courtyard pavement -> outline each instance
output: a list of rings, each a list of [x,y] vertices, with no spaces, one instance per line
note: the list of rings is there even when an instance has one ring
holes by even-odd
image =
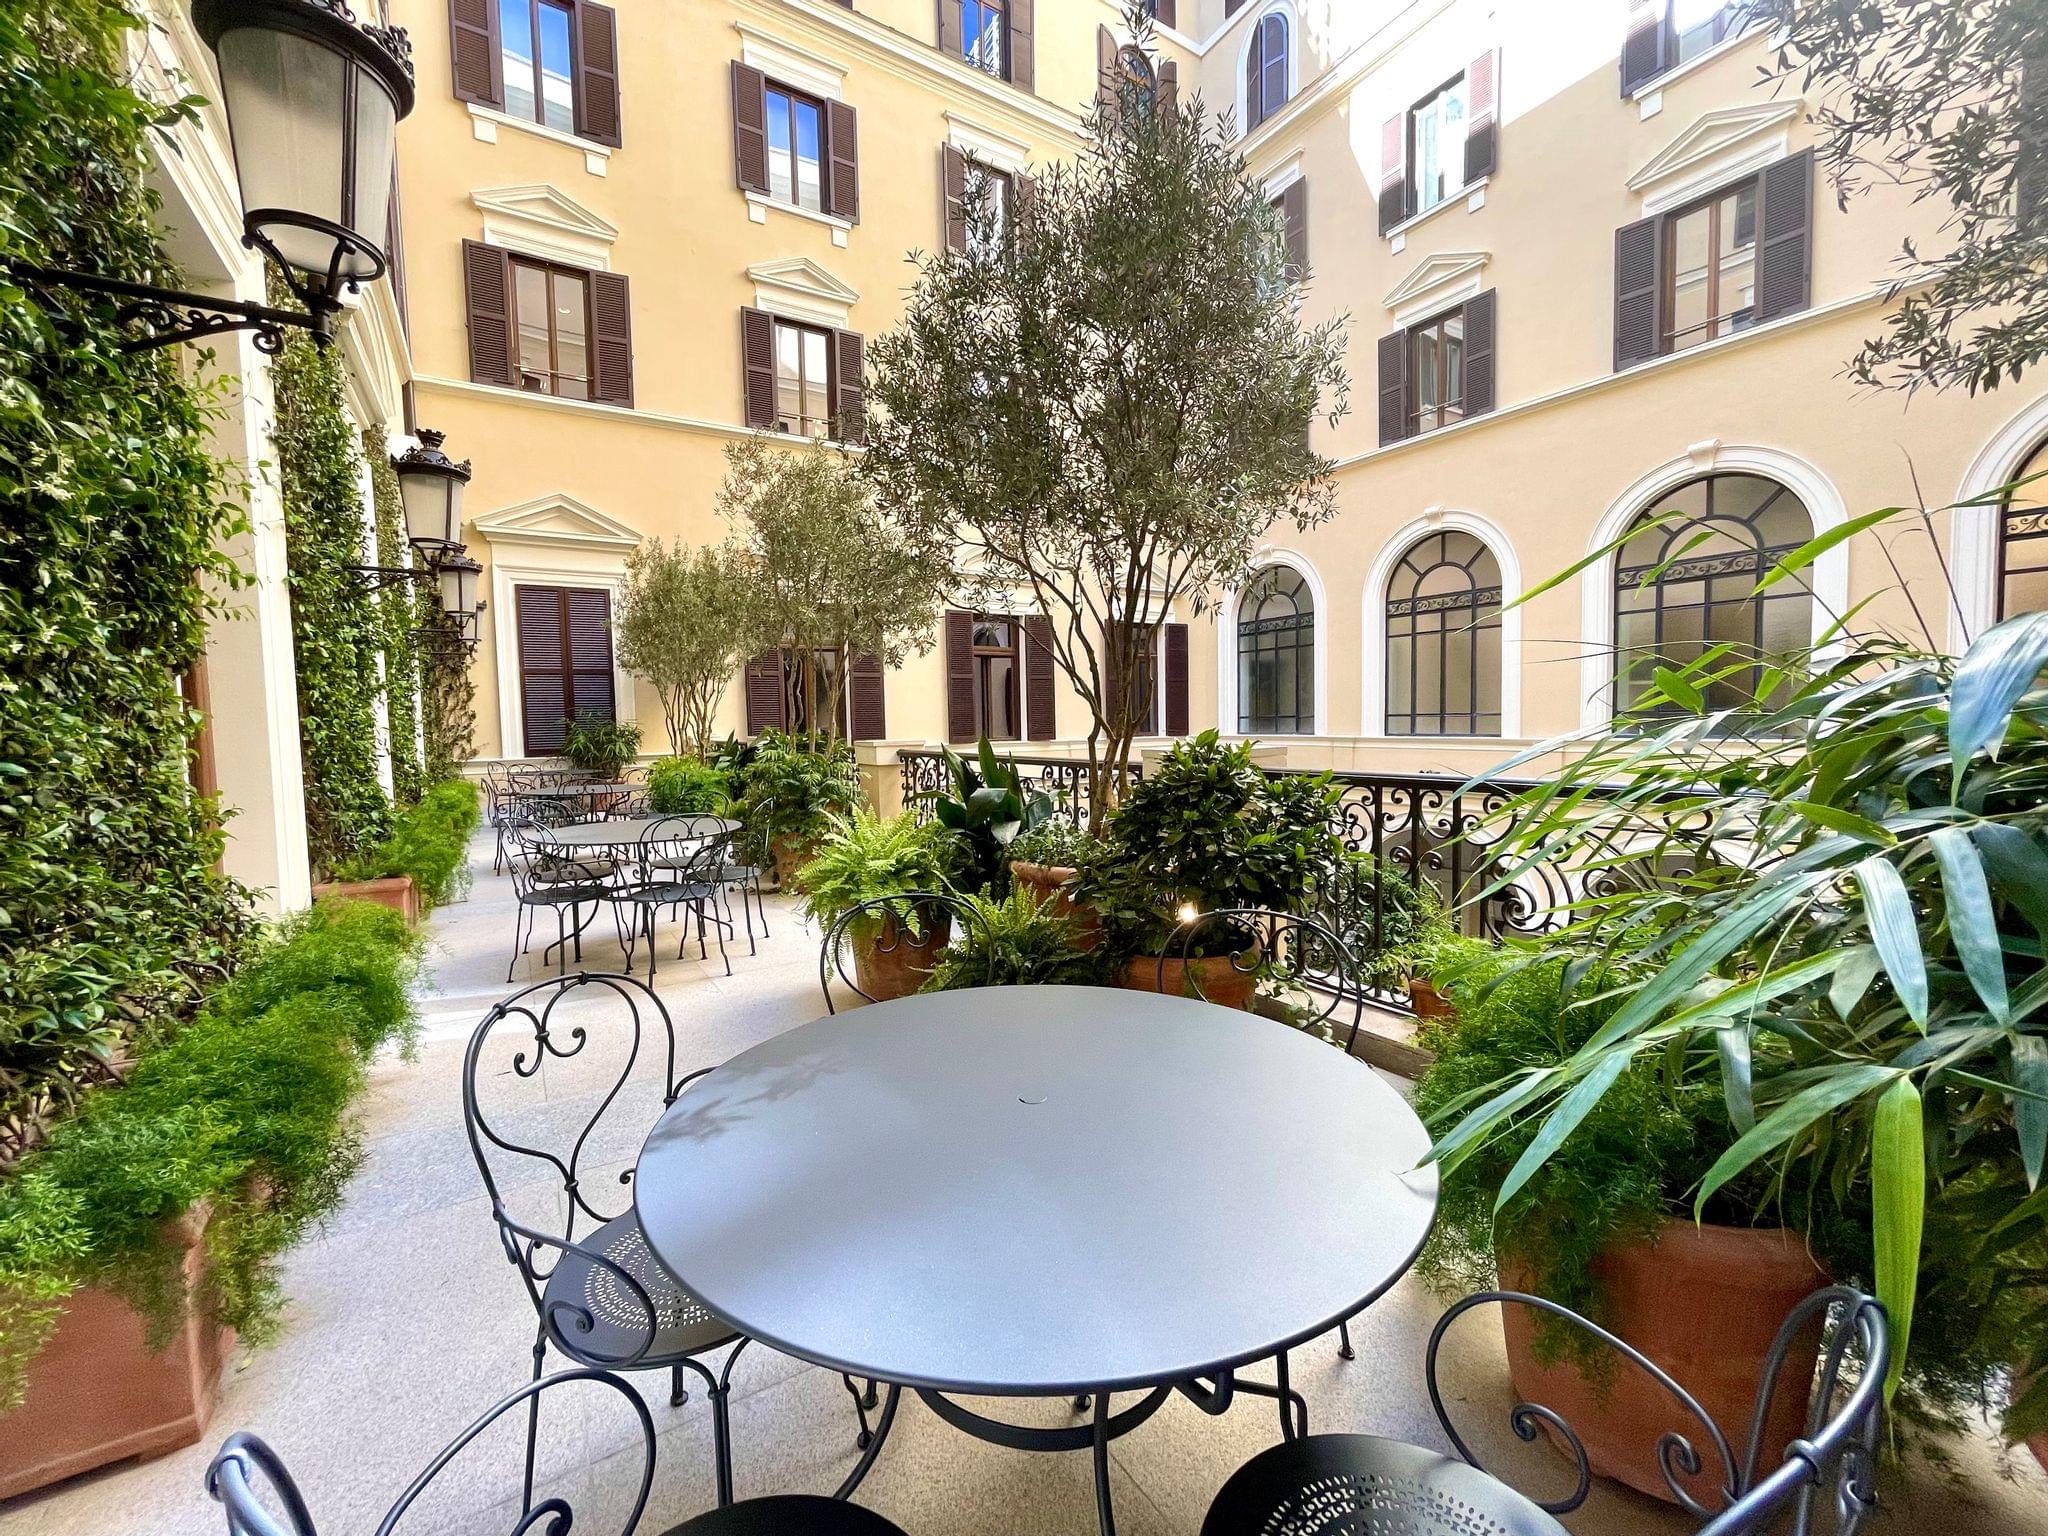
[[[144,1463],[111,1468],[0,1506],[0,1536],[184,1536],[223,1529],[201,1486],[205,1463],[228,1432],[246,1427],[267,1438],[297,1475],[323,1536],[365,1535],[440,1446],[529,1374],[534,1313],[499,1244],[463,1129],[460,1075],[466,1038],[480,1015],[504,993],[514,911],[509,879],[491,874],[489,844],[477,843],[472,896],[431,918],[434,953],[419,993],[425,1033],[414,1059],[380,1059],[359,1118],[367,1157],[335,1219],[287,1259],[283,1335],[269,1347],[239,1352],[203,1443]],[[1088,1457],[1005,1451],[960,1435],[907,1395],[890,1440],[858,1497],[916,1535],[1086,1536],[1096,1528]],[[658,990],[674,1016],[686,1065],[713,1064],[820,1013],[815,937],[783,899],[770,898],[771,937],[750,957],[738,942],[729,979],[717,961],[662,959]],[[1424,1343],[1442,1305],[1410,1276],[1352,1323],[1358,1359],[1340,1362],[1330,1338],[1294,1354],[1294,1381],[1309,1397],[1312,1429],[1367,1431],[1444,1447],[1422,1384]],[[1129,1536],[1195,1536],[1211,1497],[1234,1469],[1279,1437],[1272,1403],[1249,1397],[1215,1420],[1179,1398],[1111,1450],[1119,1530]],[[852,1406],[836,1375],[752,1345],[736,1365],[732,1411],[738,1492],[829,1491],[854,1463]],[[2003,1458],[1981,1437],[1951,1447],[1958,1475],[1917,1474],[1895,1490],[1877,1531],[2048,1534],[2048,1479],[2028,1458]],[[617,1531],[618,1489],[638,1485],[628,1412],[584,1386],[544,1416],[542,1486],[576,1504],[578,1536]],[[1530,1492],[1562,1492],[1562,1462],[1542,1447],[1520,1446],[1504,1428],[1510,1404],[1496,1322],[1475,1313],[1449,1336],[1442,1363],[1448,1398],[1480,1449]],[[506,1533],[516,1521],[519,1424],[505,1422],[471,1447],[400,1531]],[[639,1530],[653,1536],[712,1504],[709,1415],[701,1392],[671,1409],[663,1375],[637,1377],[659,1431],[652,1493]],[[1586,1536],[1661,1536],[1694,1528],[1666,1507],[1604,1484],[1567,1525]],[[550,1123],[581,1124],[604,1090],[601,1065],[547,1062],[536,1085]],[[1074,1423],[1065,1403],[986,1405],[1032,1423]],[[586,969],[617,968],[621,956],[605,933],[585,946]],[[637,1142],[600,1150],[605,1174],[630,1166]],[[527,1186],[511,1202],[540,1216],[553,1197]],[[1304,1155],[1302,1177],[1342,1177]],[[513,1083],[502,1057],[487,1060],[493,1082]],[[543,976],[537,957],[519,964],[519,982]]]

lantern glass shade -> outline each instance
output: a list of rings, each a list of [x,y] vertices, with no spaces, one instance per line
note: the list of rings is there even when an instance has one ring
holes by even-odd
[[[342,284],[372,280],[386,269],[396,124],[412,106],[412,86],[400,64],[359,29],[305,0],[198,0],[194,18],[215,52],[236,162],[248,232],[290,267],[313,278],[315,291],[331,297]]]
[[[461,548],[462,508],[464,490],[471,476],[470,464],[451,461],[442,450],[445,434],[429,428],[420,428],[417,445],[390,461],[400,488],[409,544],[430,556]]]
[[[454,555],[441,562],[438,568],[441,601],[444,614],[464,625],[475,615],[477,582],[482,566],[464,555]]]

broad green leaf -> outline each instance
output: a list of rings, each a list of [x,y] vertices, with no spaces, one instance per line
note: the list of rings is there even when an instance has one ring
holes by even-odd
[[[2015,1087],[2021,1091],[2014,1096],[2017,1132],[2021,1146],[2022,1158],[2030,1189],[2038,1188],[2048,1156],[2048,1040],[2039,1035],[2017,1034],[2011,1040],[2012,1070]]]
[[[1940,869],[1949,928],[1965,972],[1988,1011],[2003,1023],[2010,1017],[2004,957],[1984,868],[1969,833],[1961,827],[1946,827],[1933,833],[1929,841]]]
[[[1900,1077],[1879,1098],[1873,1118],[1871,1148],[1875,1284],[1878,1300],[1885,1306],[1892,1335],[1892,1357],[1885,1384],[1887,1399],[1895,1392],[1908,1351],[1917,1284],[1926,1191],[1923,1103],[1911,1078]]]
[[[2048,846],[2016,826],[1986,822],[1975,825],[1971,831],[1995,890],[2024,914],[2044,940],[2048,942]]]
[[[1953,680],[1948,735],[1951,762],[1958,773],[1976,752],[1988,749],[1990,757],[1996,758],[2014,708],[2048,664],[2048,611],[2023,614],[1994,626],[1969,646],[1958,663]]]
[[[1578,1126],[1634,1058],[1634,1047],[1612,1051],[1575,1084],[1551,1113],[1502,1183],[1493,1206],[1497,1214]]]
[[[1829,991],[1829,1002],[1838,1017],[1847,1022],[1882,968],[1882,961],[1873,945],[1862,944],[1840,953]]]
[[[1751,595],[1761,594],[1780,581],[1804,571],[1822,554],[1859,533],[1897,516],[1903,509],[1896,507],[1887,507],[1848,520],[1829,529],[1782,557],[1757,584]]]
[[[1452,1163],[1469,1144],[1485,1134],[1497,1123],[1518,1112],[1552,1085],[1558,1075],[1555,1067],[1530,1070],[1479,1107],[1463,1117],[1452,1129],[1433,1144],[1424,1162]]]
[[[1928,989],[1924,955],[1909,895],[1897,869],[1882,855],[1874,855],[1858,863],[1852,871],[1862,892],[1869,929],[1886,971],[1912,1019],[1924,1029],[1928,1010]]]
[[[1883,826],[1865,817],[1839,807],[1806,800],[1786,801],[1786,808],[1830,830],[1882,847],[1896,846],[1898,840],[1896,835]]]
[[[1695,1205],[1696,1215],[1717,1190],[1759,1158],[1777,1149],[1816,1121],[1881,1084],[1897,1079],[1903,1074],[1888,1065],[1863,1063],[1841,1068],[1800,1090],[1740,1137],[1718,1158],[1703,1179]]]
[[[1738,1026],[1729,1026],[1715,1031],[1715,1035],[1725,1102],[1732,1122],[1739,1134],[1746,1133],[1756,1125],[1753,1093],[1750,1039],[1748,1029]]]
[[[1653,673],[1655,681],[1666,697],[1696,712],[1704,707],[1704,696],[1690,681],[1668,667],[1656,666]]]

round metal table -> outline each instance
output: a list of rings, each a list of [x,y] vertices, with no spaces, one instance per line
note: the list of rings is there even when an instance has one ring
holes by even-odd
[[[603,819],[548,829],[551,845],[580,849],[625,849],[637,846],[651,829],[661,823],[682,820],[678,815]],[[674,840],[682,841],[737,832],[741,824],[733,820],[709,816],[690,817],[696,828],[687,838],[679,832]]]
[[[1430,1139],[1404,1099],[1361,1062],[1281,1023],[1191,1000],[1108,988],[1008,987],[923,995],[818,1019],[745,1052],[694,1083],[650,1132],[633,1179],[640,1222],[656,1255],[711,1311],[751,1338],[830,1369],[891,1384],[879,1433],[847,1487],[865,1473],[907,1386],[956,1426],[1008,1446],[1041,1450],[1093,1448],[1102,1528],[1112,1530],[1106,1444],[1141,1423],[1176,1389],[1216,1414],[1240,1391],[1280,1398],[1283,1432],[1292,1433],[1284,1353],[1356,1314],[1408,1269],[1435,1216],[1437,1173],[1419,1165]],[[951,1402],[947,1394],[1094,1398],[1091,1424],[1049,1430],[1006,1424]],[[1239,1367],[1274,1359],[1276,1383],[1240,1380]],[[1144,1390],[1138,1404],[1113,1413],[1109,1391]]]

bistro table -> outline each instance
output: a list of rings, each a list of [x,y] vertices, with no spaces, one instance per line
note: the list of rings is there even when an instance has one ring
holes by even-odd
[[[647,786],[644,782],[622,781],[604,781],[551,784],[524,788],[507,789],[502,797],[508,801],[533,800],[549,800],[567,802],[581,801],[589,812],[595,813],[610,806],[632,794],[645,792]]]
[[[1408,1270],[1435,1216],[1438,1174],[1421,1163],[1430,1139],[1405,1100],[1364,1064],[1283,1023],[1189,999],[1115,989],[1015,986],[920,995],[818,1019],[757,1046],[695,1081],[650,1132],[633,1179],[639,1221],[655,1254],[710,1311],[750,1338],[832,1370],[890,1384],[876,1434],[840,1492],[849,1494],[873,1463],[906,1386],[956,1428],[1014,1449],[1092,1450],[1100,1527],[1111,1536],[1108,1442],[1142,1424],[1177,1390],[1214,1415],[1241,1392],[1279,1398],[1283,1435],[1306,1432],[1306,1404],[1287,1385],[1285,1352],[1350,1318]],[[955,1403],[950,1395],[1093,1398],[1091,1423],[1041,1429],[999,1421]],[[1241,1380],[1240,1367],[1274,1360],[1276,1382]],[[1114,1412],[1111,1391],[1143,1391],[1139,1402]]]
[[[737,832],[740,828],[738,821],[707,815],[690,816],[670,815],[610,818],[546,829],[550,845],[583,850],[624,850],[637,847],[658,824],[686,821],[692,824],[689,834],[677,831],[672,841],[695,841]]]

